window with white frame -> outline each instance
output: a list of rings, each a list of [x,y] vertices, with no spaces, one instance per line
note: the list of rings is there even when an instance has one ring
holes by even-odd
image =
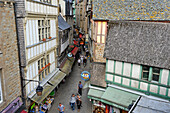
[[[105,43],[106,34],[107,30],[106,27],[107,29],[107,22],[98,21],[100,22],[96,22],[96,39],[97,43]]]
[[[49,55],[47,55],[46,58],[42,58],[39,60],[38,61],[38,65],[39,77],[39,81],[41,81],[44,77],[45,79],[45,75],[46,77],[50,72],[50,66],[49,59]]]
[[[1,79],[2,75],[2,69],[0,69],[0,104],[3,100],[2,95],[2,90],[1,81],[2,77]]]
[[[38,29],[39,41],[43,41],[41,40],[46,39],[50,37],[50,20],[38,20]]]
[[[62,43],[62,44],[66,42],[68,39],[68,33],[69,31],[68,30],[64,30],[63,32]]]

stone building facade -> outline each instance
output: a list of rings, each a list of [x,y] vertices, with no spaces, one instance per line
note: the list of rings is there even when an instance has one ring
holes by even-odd
[[[13,1],[10,1],[8,0],[8,2],[4,1],[0,1],[0,43],[0,86],[0,111],[10,112],[6,109],[6,107],[11,105],[9,104],[17,98],[17,97],[21,96],[21,88],[20,77],[19,62],[18,49],[17,42],[16,23],[14,9]]]

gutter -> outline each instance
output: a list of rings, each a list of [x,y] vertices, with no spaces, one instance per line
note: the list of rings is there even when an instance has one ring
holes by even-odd
[[[103,91],[105,91],[105,89],[100,88],[89,85],[89,88],[98,90]]]

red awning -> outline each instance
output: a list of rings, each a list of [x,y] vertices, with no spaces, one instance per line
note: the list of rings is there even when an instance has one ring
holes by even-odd
[[[70,52],[75,56],[78,50],[78,47],[76,47]]]
[[[23,110],[19,113],[28,113],[24,110]]]

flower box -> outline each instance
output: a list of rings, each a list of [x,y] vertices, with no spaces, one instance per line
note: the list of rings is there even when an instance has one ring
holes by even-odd
[[[48,63],[45,67],[45,68],[48,67]]]
[[[40,69],[39,71],[39,75],[41,73],[42,69]]]

